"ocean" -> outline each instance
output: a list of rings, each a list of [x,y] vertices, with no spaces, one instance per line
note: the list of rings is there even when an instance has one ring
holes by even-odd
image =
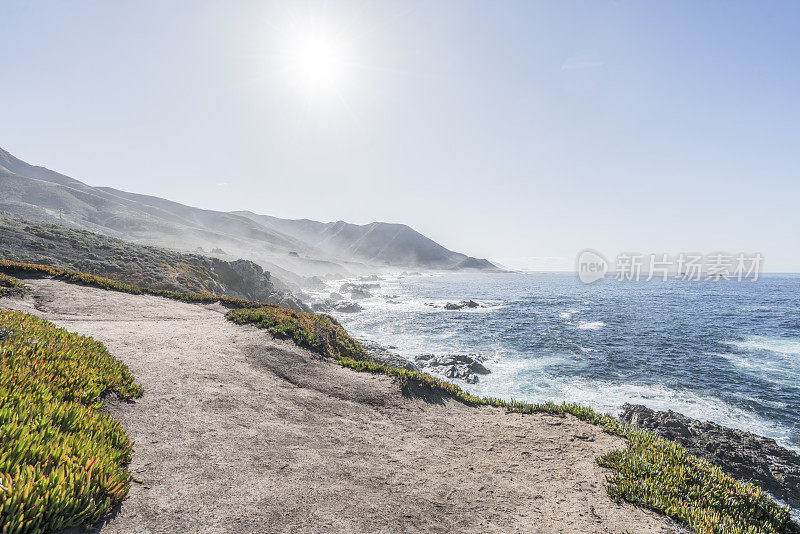
[[[333,313],[355,338],[374,341],[411,360],[418,354],[470,353],[482,355],[491,374],[480,377],[478,384],[459,384],[474,394],[528,401],[576,402],[617,415],[623,402],[638,403],[659,410],[670,409],[701,419],[775,438],[780,444],[800,452],[800,275],[763,275],[756,281],[619,281],[609,277],[587,286],[570,273],[536,273],[532,274],[460,274],[383,277],[371,291],[372,297],[356,301],[365,309],[358,313]],[[444,304],[471,299],[481,304],[478,309],[444,310]],[[344,281],[335,281],[318,297],[337,290]]]

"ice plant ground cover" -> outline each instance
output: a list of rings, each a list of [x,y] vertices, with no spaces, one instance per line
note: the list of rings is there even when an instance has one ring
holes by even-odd
[[[298,312],[276,306],[217,296],[149,290],[81,273],[51,267],[0,261],[0,272],[48,275],[65,281],[136,294],[151,294],[189,302],[220,302],[233,309],[225,316],[236,324],[252,324],[278,337],[291,339],[299,345],[332,358],[344,367],[363,372],[378,373],[397,378],[401,387],[407,388],[413,385],[442,393],[471,406],[496,406],[518,414],[547,413],[559,416],[571,415],[602,428],[607,432],[627,439],[627,446],[597,459],[598,464],[611,469],[608,492],[611,498],[635,503],[660,512],[685,524],[698,533],[794,533],[800,531],[790,520],[789,508],[779,506],[759,488],[732,478],[710,463],[690,455],[679,445],[622,422],[608,414],[601,414],[577,404],[527,403],[471,395],[452,383],[441,380],[428,374],[390,367],[371,360],[361,345],[349,335],[338,322],[326,315]]]
[[[132,444],[119,423],[107,412],[101,410],[101,396],[112,391],[125,400],[142,395],[125,365],[113,358],[101,343],[56,327],[51,323],[20,312],[0,309],[0,485],[0,524],[3,532],[26,533],[53,532],[72,525],[91,524],[107,514],[128,492],[131,476],[125,465],[131,460]]]

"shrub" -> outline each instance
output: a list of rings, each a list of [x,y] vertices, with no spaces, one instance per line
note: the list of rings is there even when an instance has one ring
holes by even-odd
[[[359,360],[370,359],[361,345],[349,336],[341,325],[334,319],[327,315],[299,312],[277,306],[271,306],[262,308],[236,309],[229,311],[225,316],[230,320],[238,324],[254,324],[258,327],[265,329],[275,336],[283,338],[290,338],[297,344],[338,360],[344,358]]]
[[[26,286],[13,277],[0,273],[0,296],[18,295],[27,291]]]

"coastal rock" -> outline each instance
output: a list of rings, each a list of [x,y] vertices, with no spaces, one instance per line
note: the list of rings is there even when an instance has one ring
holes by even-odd
[[[318,313],[325,313],[330,312],[332,308],[327,300],[319,300],[310,302],[310,306],[313,312]]]
[[[377,275],[373,274],[374,275],[362,276],[358,279],[363,282],[378,282],[384,280]]]
[[[361,344],[374,361],[390,366],[404,369],[415,372],[420,371],[419,367],[412,362],[392,352],[378,343],[370,341],[360,341]]]
[[[302,286],[311,290],[325,290],[326,286],[322,279],[317,276],[312,276],[304,279]]]
[[[443,307],[448,310],[460,310],[466,308],[477,308],[481,306],[480,304],[472,300],[462,301],[459,303],[448,303]]]
[[[358,303],[346,301],[341,301],[332,304],[331,307],[333,310],[344,313],[354,313],[362,311],[363,309]]]
[[[452,354],[442,355],[424,354],[415,357],[415,360],[420,367],[427,368],[448,378],[464,380],[465,382],[473,384],[478,381],[478,375],[483,375],[491,373],[482,363],[482,357],[475,354]]]
[[[234,277],[226,277],[226,281],[230,278],[230,289],[240,292],[247,298],[274,303],[298,311],[308,312],[312,309],[304,304],[302,300],[287,292],[276,291],[270,279],[271,275],[260,266],[251,261],[239,259],[228,263],[230,270],[235,273]]]
[[[686,450],[719,466],[733,477],[756,484],[793,507],[800,507],[800,455],[777,444],[773,439],[707,422],[697,420],[672,411],[655,411],[641,405],[623,404],[620,416],[622,420],[653,432],[681,444]]]
[[[355,289],[350,292],[351,299],[364,299],[372,297],[371,293],[369,291],[360,289]]]
[[[362,311],[363,309],[359,304],[351,301],[346,301],[339,295],[339,299],[329,298],[314,301],[311,305],[312,309],[316,312],[324,313],[334,311],[345,313],[354,313]]]
[[[339,290],[342,293],[348,293],[353,300],[373,297],[368,289],[381,287],[377,284],[366,284],[344,283]]]

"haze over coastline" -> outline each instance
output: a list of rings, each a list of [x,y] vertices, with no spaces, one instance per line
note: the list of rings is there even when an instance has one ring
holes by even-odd
[[[401,4],[352,2],[290,3],[239,2],[235,11],[221,4],[186,2],[93,3],[76,8],[66,3],[7,1],[0,6],[5,83],[0,89],[1,146],[21,158],[75,176],[89,184],[172,199],[183,204],[222,211],[247,210],[284,218],[365,223],[380,221],[404,223],[448,247],[513,268],[571,270],[576,252],[589,246],[611,257],[621,252],[762,252],[769,272],[800,272],[798,153],[800,142],[798,3],[507,3],[405,2]]]

